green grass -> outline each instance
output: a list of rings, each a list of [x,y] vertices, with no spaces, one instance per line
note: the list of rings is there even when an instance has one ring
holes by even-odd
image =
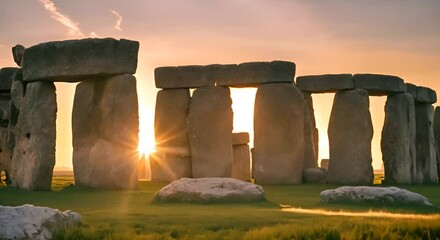
[[[4,187],[0,187],[0,205],[18,206],[26,203],[56,208],[63,210],[71,209],[83,215],[84,222],[80,227],[68,229],[55,235],[55,239],[433,239],[440,238],[440,217],[433,219],[402,219],[355,217],[327,216],[290,213],[281,211],[278,204],[283,204],[310,209],[324,209],[334,211],[346,211],[363,212],[371,210],[398,213],[418,213],[433,215],[440,213],[437,208],[407,206],[333,205],[324,205],[319,202],[319,193],[323,190],[338,186],[332,185],[264,186],[268,202],[248,204],[163,204],[151,203],[152,197],[164,184],[140,182],[138,191],[110,191],[74,188],[72,176],[55,176],[53,184],[54,192],[30,192]],[[427,185],[425,186],[401,186],[412,191],[420,193],[429,198],[433,204],[440,206],[440,185]]]

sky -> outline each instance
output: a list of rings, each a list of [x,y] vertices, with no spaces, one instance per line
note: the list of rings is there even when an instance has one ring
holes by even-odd
[[[212,0],[163,0],[159,1],[141,0],[0,0],[0,67],[14,66],[10,48],[19,43],[27,47],[49,41],[98,37],[125,38],[140,41],[139,58],[137,72],[140,119],[140,149],[148,153],[154,146],[153,129],[154,107],[157,90],[154,85],[154,67],[166,66],[282,60],[295,62],[296,66],[296,76],[335,73],[377,73],[401,76],[405,81],[440,91],[440,0],[371,0],[367,1],[359,0]],[[58,105],[56,167],[71,167],[72,144],[71,139],[71,115],[75,85],[71,83],[56,83]],[[255,89],[233,89],[234,131],[247,131],[252,133],[253,106]],[[327,126],[333,99],[333,94],[314,94],[315,113],[320,134],[320,158],[328,158]],[[383,124],[385,97],[370,97],[370,106],[374,128],[373,149],[373,168],[381,168],[380,136]]]

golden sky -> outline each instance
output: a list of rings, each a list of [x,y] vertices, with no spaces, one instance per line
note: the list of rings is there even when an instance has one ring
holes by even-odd
[[[336,0],[332,1],[286,0],[271,1],[267,0],[163,0],[159,1],[141,0],[76,0],[72,1],[38,0],[0,0],[0,67],[14,66],[10,48],[16,44],[30,46],[47,41],[96,37],[126,38],[139,41],[141,45],[137,72],[141,130],[141,149],[150,149],[153,144],[153,122],[156,91],[153,74],[154,68],[161,66],[283,60],[295,62],[297,67],[297,75],[336,73],[380,73],[400,76],[406,81],[440,90],[440,0],[413,1],[409,0]],[[75,84],[57,83],[58,112],[57,129],[57,166],[71,166],[71,111]],[[252,131],[252,109],[255,89],[232,90],[235,131]],[[320,135],[320,158],[328,158],[327,127],[333,96],[329,94],[314,95],[316,117]],[[373,154],[375,168],[380,168],[382,159],[380,151],[380,137],[383,120],[384,97],[371,97],[370,101],[374,127]]]

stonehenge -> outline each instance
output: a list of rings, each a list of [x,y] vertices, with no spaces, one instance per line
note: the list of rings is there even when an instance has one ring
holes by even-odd
[[[139,126],[136,79],[132,74],[136,73],[139,43],[135,41],[106,38],[107,39],[88,39],[48,42],[26,48],[20,44],[12,48],[13,59],[20,68],[1,68],[0,73],[1,115],[0,144],[1,148],[0,167],[8,172],[13,187],[29,190],[50,190],[53,170],[55,163],[56,121],[57,107],[55,82],[79,82],[76,89],[72,117],[73,149],[73,166],[76,185],[97,188],[109,188],[128,189],[137,187],[139,155],[137,151]]]
[[[77,83],[72,112],[73,165],[75,185],[103,189],[135,189],[140,175],[144,178],[149,163],[152,182],[170,182],[184,178],[229,177],[264,184],[336,183],[354,185],[373,184],[373,176],[371,145],[373,129],[369,105],[369,97],[386,96],[385,120],[381,135],[381,147],[385,172],[385,183],[400,184],[437,183],[440,169],[440,110],[432,105],[437,102],[436,92],[430,88],[407,83],[400,77],[380,74],[352,73],[299,76],[295,79],[296,66],[293,62],[281,61],[159,67],[154,70],[154,80],[157,91],[154,122],[155,151],[144,156],[141,162],[138,150],[139,121],[136,72],[140,42],[123,39],[86,39],[48,42],[29,47],[17,45],[12,48],[12,58],[18,67],[0,68],[0,172],[5,171],[13,187],[34,191],[51,189],[52,174],[55,163],[57,102],[55,82]],[[234,133],[231,88],[257,87],[254,109],[254,136],[244,133]],[[335,93],[328,129],[330,159],[322,162],[322,168],[318,168],[319,137],[314,111],[313,94]]]

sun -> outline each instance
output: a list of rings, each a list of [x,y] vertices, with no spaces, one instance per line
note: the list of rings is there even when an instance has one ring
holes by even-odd
[[[141,156],[143,154],[147,155],[150,153],[155,152],[155,147],[154,130],[154,109],[143,106],[139,105],[139,137],[138,150]]]

